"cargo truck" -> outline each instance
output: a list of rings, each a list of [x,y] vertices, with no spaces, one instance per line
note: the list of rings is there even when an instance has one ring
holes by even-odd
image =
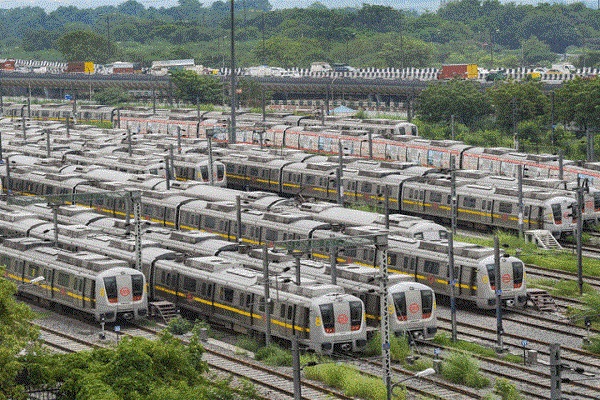
[[[478,69],[477,64],[450,64],[448,65],[443,65],[438,75],[438,79],[478,79]]]

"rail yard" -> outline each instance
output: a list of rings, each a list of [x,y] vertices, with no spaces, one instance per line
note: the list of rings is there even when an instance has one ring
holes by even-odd
[[[551,237],[571,236],[580,222],[591,229],[600,213],[597,171],[594,164],[582,165],[554,156],[517,153],[508,149],[483,149],[452,141],[429,141],[419,138],[416,126],[407,122],[361,121],[339,118],[317,121],[285,114],[264,120],[251,113],[239,115],[238,143],[226,145],[227,115],[182,110],[170,116],[144,116],[143,112],[90,107],[78,120],[113,120],[114,130],[71,123],[68,111],[58,106],[33,106],[30,119],[16,117],[1,119],[3,168],[0,172],[5,201],[0,206],[1,255],[7,278],[17,283],[20,294],[38,304],[55,304],[88,314],[89,331],[96,335],[99,323],[129,325],[146,315],[159,316],[165,303],[237,334],[246,334],[265,341],[297,342],[302,350],[335,356],[376,377],[386,365],[369,363],[360,354],[385,319],[392,335],[407,335],[421,356],[443,361],[452,351],[433,337],[456,328],[461,338],[496,350],[497,356],[479,356],[480,367],[486,376],[509,379],[524,396],[543,399],[551,392],[551,345],[560,344],[563,360],[586,371],[589,376],[600,374],[599,357],[580,347],[594,330],[568,318],[564,306],[579,308],[579,302],[556,297],[557,309],[546,313],[532,307],[527,284],[538,273],[557,280],[576,280],[574,276],[527,266],[518,256],[489,247],[448,241],[453,207],[457,224],[471,230],[547,231]],[[483,398],[487,391],[451,384],[438,375],[407,380],[408,393],[446,399]],[[289,382],[263,389],[265,398],[293,398],[292,370],[280,377],[246,376],[260,386],[286,378]],[[594,382],[571,379],[563,384],[563,393],[578,399],[597,399],[598,387]],[[311,386],[303,379],[305,396],[347,398],[339,392]],[[578,178],[587,178],[580,217],[572,214],[578,207]],[[414,376],[403,367],[394,365],[390,373],[398,380]],[[238,355],[226,362],[239,371],[249,360]],[[497,301],[503,309],[501,333],[497,326]],[[518,366],[504,355],[526,354]],[[260,367],[253,363],[242,368],[257,376]],[[367,206],[382,213],[352,209],[347,206]],[[449,303],[458,302],[458,322],[450,317],[456,310]],[[381,315],[380,304],[389,304],[389,316]],[[291,386],[286,395],[273,392]],[[453,270],[449,266],[448,254],[453,253]],[[137,301],[135,310],[123,308]],[[584,277],[593,287],[594,277]],[[526,177],[517,176],[526,167]],[[498,334],[504,339],[498,349]]]

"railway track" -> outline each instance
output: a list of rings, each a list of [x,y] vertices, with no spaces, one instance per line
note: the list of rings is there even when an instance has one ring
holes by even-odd
[[[549,345],[553,343],[559,343],[561,347],[561,362],[569,365],[573,368],[583,368],[587,373],[596,375],[600,374],[600,358],[595,354],[590,353],[574,346],[582,340],[584,336],[579,336],[582,330],[576,327],[571,333],[565,328],[555,329],[549,332],[545,323],[531,315],[531,323],[524,329],[521,317],[517,318],[508,317],[503,319],[503,328],[502,343],[511,353],[519,355],[523,354],[522,340],[527,340],[527,350],[536,350],[539,360],[536,366],[527,367],[501,361],[495,358],[487,360],[478,356],[482,371],[492,376],[504,376],[516,385],[521,392],[532,398],[547,398],[550,391]],[[496,348],[497,344],[496,316],[483,316],[472,313],[471,317],[461,315],[457,324],[459,339],[477,343],[485,347]],[[598,382],[570,382],[568,389],[576,393],[581,398],[597,399],[599,391]],[[438,330],[451,332],[452,326],[447,310],[441,310],[438,314]],[[572,376],[566,370],[563,376]],[[426,346],[439,346],[427,342]]]

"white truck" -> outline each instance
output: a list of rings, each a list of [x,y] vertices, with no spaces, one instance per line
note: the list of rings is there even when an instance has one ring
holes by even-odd
[[[333,71],[333,69],[329,63],[325,62],[313,62],[311,65],[310,69],[310,73],[324,73]]]

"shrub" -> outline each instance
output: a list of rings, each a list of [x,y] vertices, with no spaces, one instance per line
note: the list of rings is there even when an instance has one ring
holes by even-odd
[[[500,378],[496,380],[494,388],[494,392],[500,396],[502,400],[523,400],[524,398],[518,391],[514,385],[510,383],[507,379]]]
[[[192,322],[185,319],[181,317],[177,317],[169,322],[167,328],[169,332],[175,335],[182,335],[192,330],[194,326]]]
[[[481,375],[479,371],[479,366],[476,360],[467,354],[453,352],[445,361],[442,366],[442,375],[451,382],[459,384],[463,384],[470,387],[479,388],[483,388],[490,385],[489,379]]]
[[[269,365],[278,366],[292,366],[292,357],[291,353],[285,350],[274,344],[271,345],[258,349],[255,353],[255,359],[264,362]]]
[[[410,347],[408,343],[407,337],[403,336],[398,337],[394,335],[390,335],[390,352],[392,360],[404,362],[407,356],[409,356],[411,352]],[[381,355],[381,336],[379,332],[370,339],[364,351],[366,355],[370,356]]]

